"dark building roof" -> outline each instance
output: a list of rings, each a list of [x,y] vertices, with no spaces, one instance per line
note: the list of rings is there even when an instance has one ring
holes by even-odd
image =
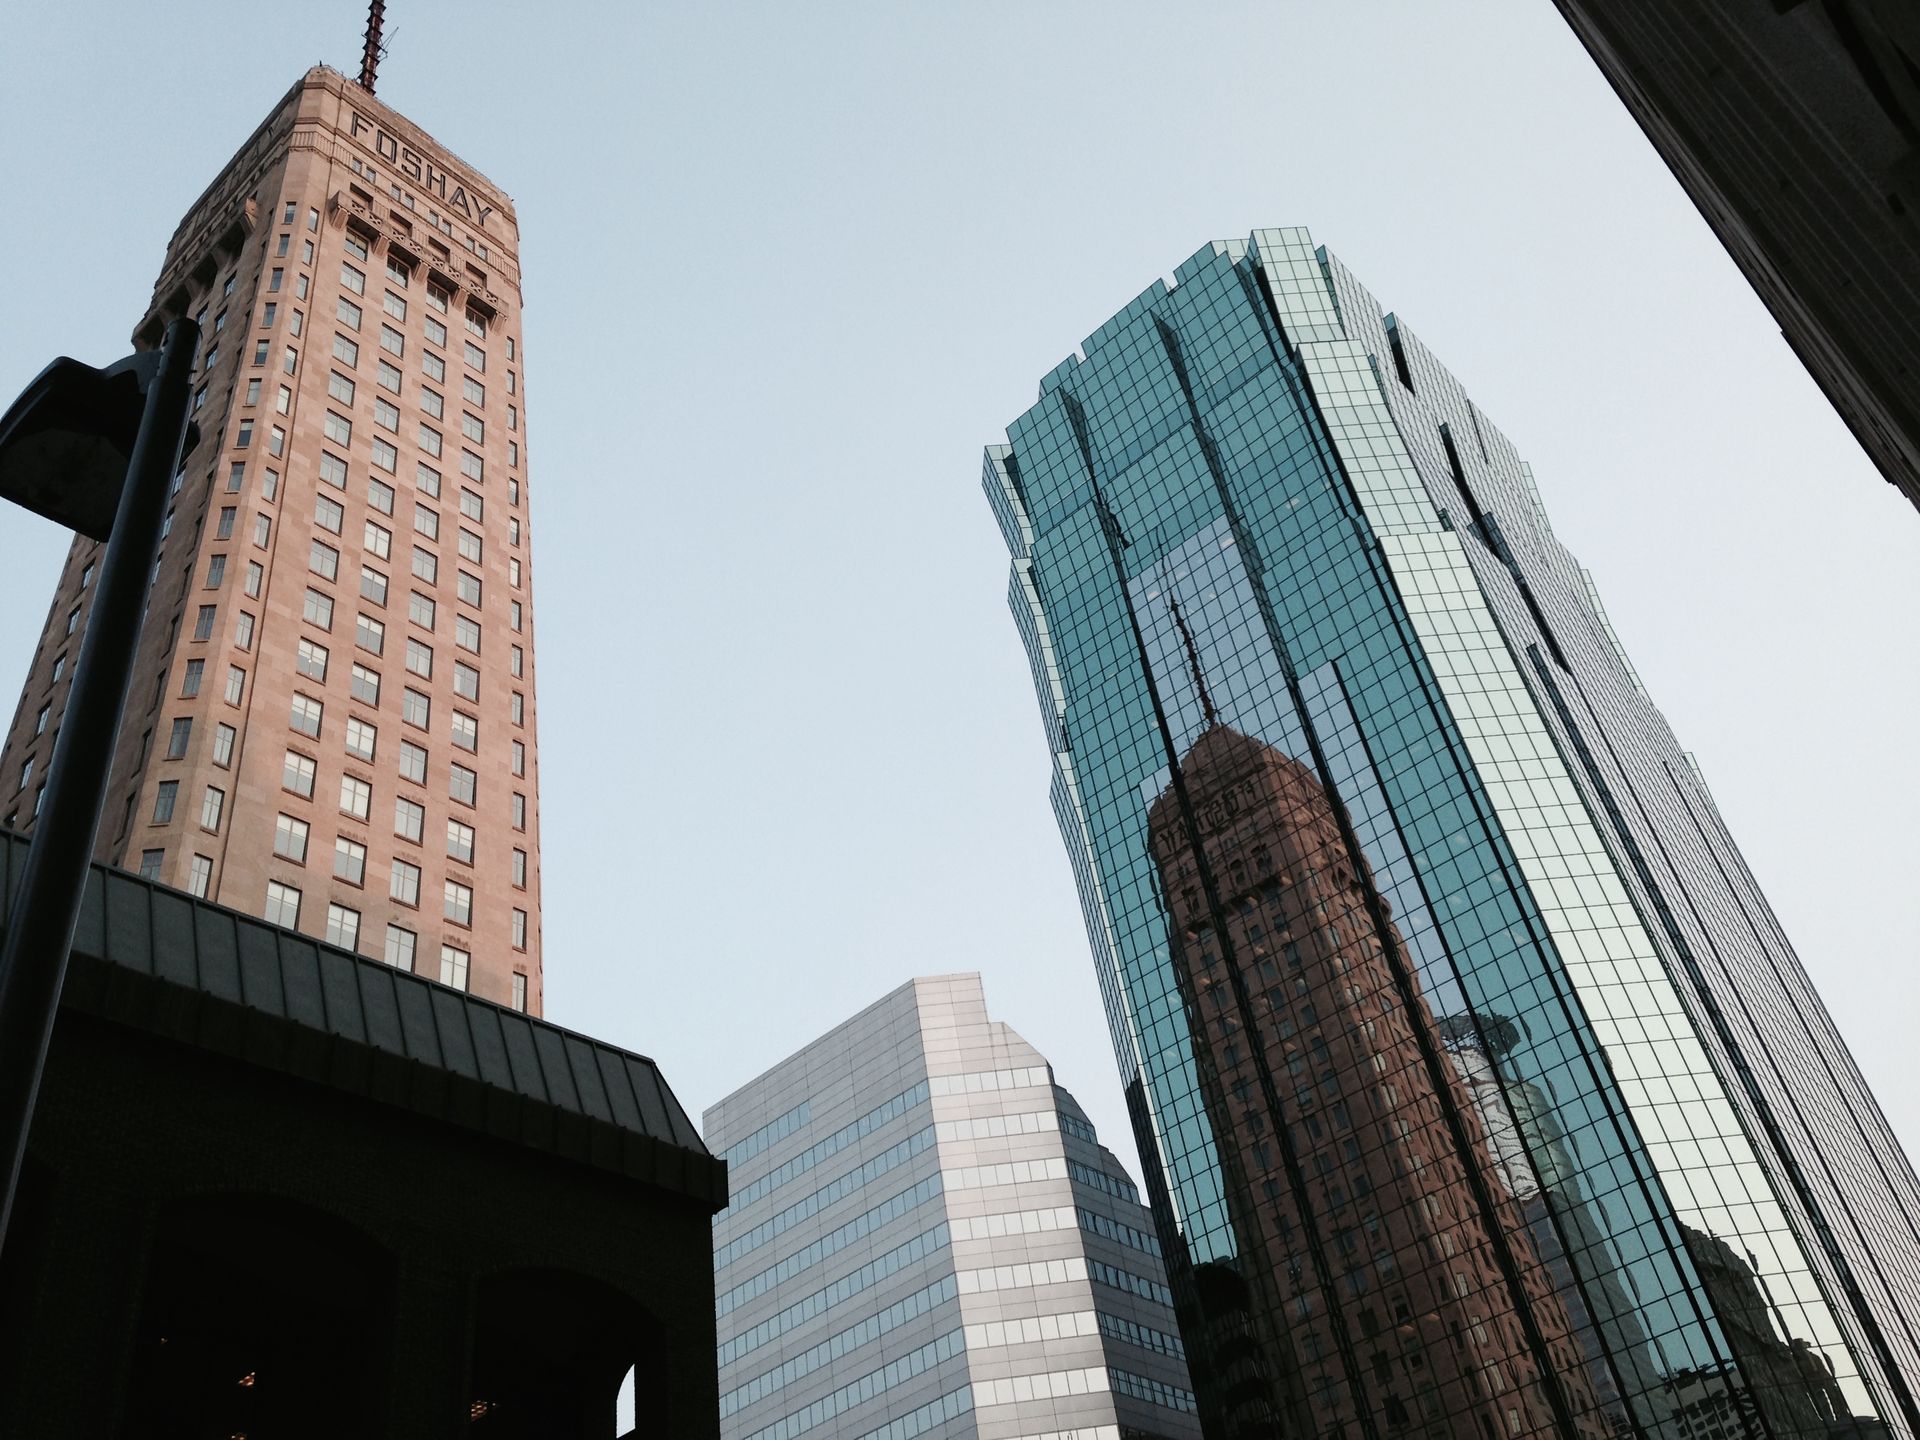
[[[663,1187],[721,1208],[727,1203],[726,1164],[711,1154],[652,1060],[106,866],[95,865],[86,889],[62,999],[62,1011],[79,1011],[518,1144]],[[29,847],[27,838],[0,830],[0,906],[9,906]]]

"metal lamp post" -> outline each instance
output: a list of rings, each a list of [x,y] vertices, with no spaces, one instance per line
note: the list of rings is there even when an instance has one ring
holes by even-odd
[[[184,317],[169,326],[158,351],[138,353],[101,370],[64,357],[51,363],[0,419],[0,495],[106,545],[94,582],[95,594],[43,791],[26,864],[8,915],[0,960],[0,1161],[6,1168],[0,1200],[0,1246],[5,1237],[103,806],[170,488],[189,433],[190,378],[200,327]]]

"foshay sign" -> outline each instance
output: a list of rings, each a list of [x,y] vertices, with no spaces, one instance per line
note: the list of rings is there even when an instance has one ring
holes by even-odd
[[[450,172],[439,167],[377,124],[369,121],[356,110],[351,112],[349,134],[418,186],[436,196],[449,208],[457,211],[478,227],[483,228],[494,207],[483,203]]]

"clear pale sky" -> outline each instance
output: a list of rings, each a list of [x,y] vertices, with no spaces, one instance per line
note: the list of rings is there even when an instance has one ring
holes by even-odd
[[[1547,0],[1218,4],[393,4],[379,93],[514,195],[522,224],[549,1017],[654,1056],[693,1113],[915,973],[980,969],[994,1010],[1040,1048],[1128,1162],[1134,1157],[1069,869],[1047,805],[1047,759],[1026,664],[1003,601],[1007,556],[977,486],[981,455],[1079,339],[1206,241],[1304,223],[1420,334],[1532,462],[1557,532],[1592,570],[1641,676],[1701,765],[1730,825],[1898,1132],[1920,1145],[1917,994],[1920,520],[1871,466]],[[125,352],[177,218],[309,63],[356,70],[364,12],[355,5],[75,4],[10,14],[0,84],[10,310],[0,331],[0,400],[59,352],[102,364]],[[0,688],[23,677],[67,541],[14,510],[0,517]]]

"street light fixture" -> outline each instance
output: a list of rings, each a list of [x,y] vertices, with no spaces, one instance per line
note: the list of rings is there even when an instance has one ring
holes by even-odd
[[[0,495],[106,545],[94,582],[95,594],[43,791],[27,859],[0,944],[0,1163],[6,1167],[0,1202],[0,1247],[4,1242],[118,738],[171,482],[188,445],[190,378],[200,327],[185,317],[170,324],[157,351],[138,353],[100,370],[64,357],[47,366],[0,419]]]

